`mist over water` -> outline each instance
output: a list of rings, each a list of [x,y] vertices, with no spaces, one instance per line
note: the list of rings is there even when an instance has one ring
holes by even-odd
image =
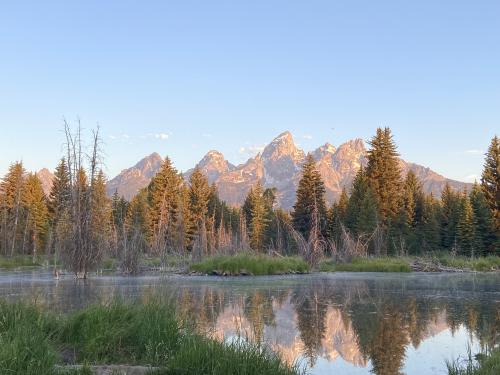
[[[69,278],[55,281],[48,272],[35,272],[0,273],[0,296],[12,300],[36,300],[54,311],[70,311],[92,303],[109,301],[115,298],[145,301],[162,295],[175,301],[181,317],[196,325],[198,330],[211,336],[228,340],[242,338],[265,344],[277,351],[289,362],[299,361],[311,374],[446,374],[445,362],[466,354],[468,344],[476,352],[482,347],[498,344],[500,337],[500,274],[325,274],[301,276],[248,278],[172,277],[146,276],[136,278],[116,277],[101,277],[79,282]]]

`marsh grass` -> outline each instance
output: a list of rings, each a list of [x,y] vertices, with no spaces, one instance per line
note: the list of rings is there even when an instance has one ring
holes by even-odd
[[[494,350],[484,354],[481,354],[473,358],[470,348],[468,350],[468,357],[464,360],[456,360],[452,362],[447,362],[448,374],[451,375],[496,375],[500,374],[500,347]]]
[[[17,256],[10,257],[0,256],[0,269],[12,269],[30,267],[41,267],[43,264],[43,259],[38,257],[34,259],[33,256],[25,255],[15,255]]]
[[[496,271],[500,270],[500,256],[491,256],[474,258],[462,257],[453,257],[449,255],[440,255],[432,259],[437,262],[438,262],[444,266],[449,267],[466,270],[470,270],[480,272]]]
[[[40,306],[17,303],[13,304],[0,301],[0,374],[50,375],[88,375],[92,372],[88,369],[62,371],[54,369],[56,364],[61,364],[61,351],[69,351],[76,354],[76,363],[106,365],[139,365],[163,368],[158,374],[263,374],[290,375],[299,373],[298,368],[286,365],[276,354],[263,348],[244,343],[226,343],[213,340],[197,334],[191,328],[184,326],[176,316],[173,306],[168,302],[157,300],[142,304],[128,304],[118,300],[105,305],[92,306],[68,315],[57,315],[46,312]]]
[[[403,258],[381,257],[376,258],[355,258],[349,263],[335,263],[331,261],[325,261],[320,264],[320,271],[323,272],[396,272],[407,273],[412,271],[407,259]]]
[[[246,253],[230,256],[218,256],[207,259],[201,262],[191,265],[190,270],[196,272],[207,274],[211,274],[215,273],[229,275],[239,275],[246,274],[258,276],[259,275],[274,275],[294,273],[306,273],[310,271],[308,264],[299,257],[273,257],[266,255]]]

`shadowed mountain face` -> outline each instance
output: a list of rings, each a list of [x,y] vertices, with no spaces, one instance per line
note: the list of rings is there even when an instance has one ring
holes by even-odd
[[[210,183],[216,183],[221,198],[232,205],[241,205],[251,187],[259,181],[266,187],[276,187],[278,191],[278,205],[285,209],[291,209],[295,202],[295,194],[301,175],[301,169],[306,157],[305,153],[295,145],[292,134],[288,132],[284,132],[277,137],[258,154],[243,164],[235,166],[228,162],[219,151],[211,151],[198,163],[198,167],[208,178]],[[343,188],[350,189],[355,176],[361,166],[365,166],[367,161],[366,156],[367,150],[363,139],[356,139],[347,142],[337,147],[327,143],[312,152],[325,183],[327,201],[332,204],[339,196]],[[155,153],[142,160],[135,167],[125,170],[108,183],[108,194],[113,194],[116,190],[127,199],[131,199],[139,190],[147,185],[161,165],[161,157]],[[404,175],[411,169],[419,178],[426,192],[439,196],[447,182],[457,191],[469,188],[470,184],[448,179],[434,172],[428,168],[401,160],[401,169]],[[183,175],[188,179],[193,170],[190,170]]]
[[[157,153],[153,153],[140,161],[134,166],[128,169],[124,170],[107,184],[107,193],[111,196],[117,191],[119,195],[124,197],[129,200],[135,196],[141,188],[146,187],[159,170],[163,160],[161,156]]]

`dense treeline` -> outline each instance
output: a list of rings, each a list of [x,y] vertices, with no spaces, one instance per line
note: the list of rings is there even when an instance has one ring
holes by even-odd
[[[440,250],[472,257],[499,253],[500,223],[500,146],[498,137],[494,137],[487,153],[481,183],[476,183],[470,191],[455,191],[447,184],[440,198],[424,193],[421,182],[413,172],[402,175],[396,147],[389,128],[379,129],[371,141],[366,166],[360,169],[350,191],[343,191],[338,201],[328,208],[325,199],[325,187],[312,155],[307,157],[297,192],[297,201],[291,213],[276,208],[278,190],[257,184],[250,190],[242,208],[229,207],[220,199],[215,185],[210,186],[206,178],[197,167],[186,181],[167,156],[160,169],[149,185],[128,202],[115,193],[111,199],[106,196],[106,179],[101,167],[99,134],[94,132],[90,148],[84,148],[79,126],[74,132],[65,124],[67,152],[58,165],[50,194],[45,196],[39,179],[35,174],[26,172],[21,162],[12,163],[0,186],[0,251],[3,256],[50,254],[74,273],[85,277],[88,271],[96,267],[104,255],[120,259],[122,271],[133,273],[138,270],[140,258],[144,254],[165,258],[170,254],[189,255],[196,259],[217,254],[231,254],[247,250],[284,254],[299,254],[314,265],[325,255],[333,256],[340,261],[367,255],[417,255]]]

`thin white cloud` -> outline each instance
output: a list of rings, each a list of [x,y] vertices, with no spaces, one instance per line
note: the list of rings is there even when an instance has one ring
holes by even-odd
[[[208,133],[204,133],[203,135],[202,133],[202,137],[207,138],[212,138],[212,134]]]
[[[246,146],[240,147],[239,152],[242,155],[250,155],[252,156],[264,150],[265,146],[259,145],[248,145],[250,146]]]
[[[313,138],[313,136],[308,134],[304,135],[303,134],[302,138],[308,140],[312,140]]]
[[[165,133],[157,133],[159,134],[155,134],[155,138],[161,140],[167,140],[169,137],[169,135]]]
[[[483,150],[475,149],[469,149],[471,150],[466,150],[465,152],[466,154],[475,155],[483,155],[484,153],[484,151]]]

